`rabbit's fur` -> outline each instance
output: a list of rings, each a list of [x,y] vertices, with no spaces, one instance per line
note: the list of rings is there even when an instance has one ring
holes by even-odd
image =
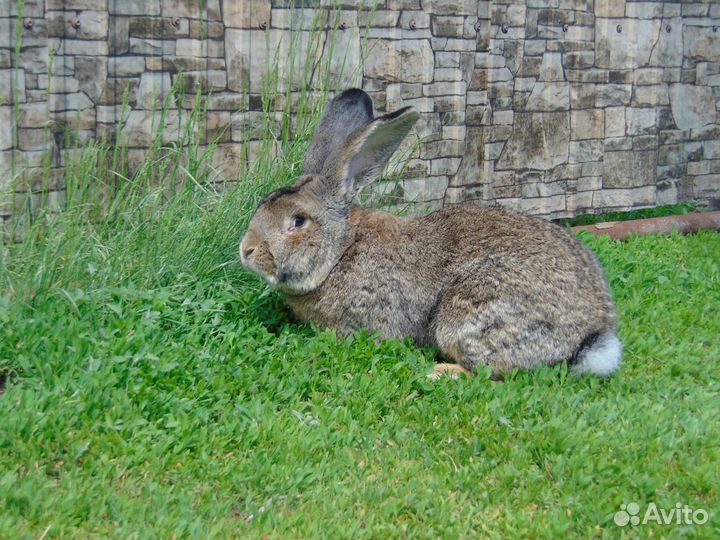
[[[308,153],[303,174],[293,187],[276,191],[261,202],[240,247],[242,263],[282,291],[298,317],[332,328],[344,336],[362,327],[386,338],[412,337],[418,345],[434,346],[469,373],[486,364],[498,373],[515,368],[527,369],[569,360],[575,372],[608,375],[619,367],[622,349],[616,334],[617,315],[602,269],[593,254],[563,229],[546,221],[495,208],[483,208],[467,204],[448,207],[427,216],[403,218],[357,207],[353,204],[358,191],[377,177],[419,116],[409,107],[373,120],[371,99],[359,89],[345,91],[331,102]]]

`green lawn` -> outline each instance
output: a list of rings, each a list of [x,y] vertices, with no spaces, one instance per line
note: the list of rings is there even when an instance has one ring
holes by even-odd
[[[720,365],[720,234],[705,232],[696,236],[644,237],[621,243],[584,237],[605,264],[618,305],[626,351],[624,368],[610,380],[570,377],[565,367],[513,374],[502,384],[485,377],[433,383],[425,377],[432,369],[435,353],[396,341],[380,344],[364,333],[339,342],[330,332],[294,322],[281,298],[239,267],[238,241],[260,196],[297,176],[308,138],[298,138],[276,160],[267,148],[240,188],[219,197],[208,186],[213,173],[204,154],[166,150],[118,190],[117,174],[107,173],[108,147],[89,146],[68,169],[69,209],[58,217],[40,212],[24,242],[0,247],[0,377],[7,389],[0,396],[0,538],[422,538],[491,537],[711,538],[720,536]],[[710,513],[705,525],[615,525],[613,517],[622,504],[639,503],[642,516],[650,503],[667,512],[679,504]]]
[[[443,538],[458,537],[717,537],[720,533],[718,483],[720,476],[720,316],[720,234],[705,233],[691,237],[638,238],[626,243],[588,239],[607,268],[621,315],[621,336],[626,346],[625,367],[612,380],[574,379],[563,367],[513,375],[502,385],[483,378],[432,383],[424,377],[432,368],[433,352],[395,341],[378,346],[364,333],[340,342],[329,332],[292,323],[282,301],[248,276],[166,275],[164,286],[135,285],[132,278],[100,285],[85,276],[68,289],[53,285],[21,301],[6,294],[0,300],[0,366],[11,373],[7,389],[0,399],[0,537],[32,537],[194,538],[269,537]],[[616,527],[612,515],[630,501],[672,509],[677,502],[711,512],[706,525]]]

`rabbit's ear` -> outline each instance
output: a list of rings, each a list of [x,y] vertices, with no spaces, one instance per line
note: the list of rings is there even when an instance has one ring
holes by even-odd
[[[352,202],[360,189],[379,177],[392,155],[397,149],[419,117],[418,111],[411,107],[406,107],[376,119],[367,125],[357,129],[338,156],[327,163],[324,171],[327,181],[332,182],[337,193],[347,201]]]
[[[328,157],[339,152],[346,143],[348,138],[357,128],[368,123],[373,120],[373,106],[372,101],[368,94],[359,89],[350,89],[343,92],[331,101],[318,127],[304,163],[303,174],[318,175],[323,171]]]

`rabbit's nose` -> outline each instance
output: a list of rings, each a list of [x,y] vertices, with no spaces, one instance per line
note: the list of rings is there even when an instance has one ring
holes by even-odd
[[[255,250],[255,248],[253,247],[247,247],[243,249],[243,254],[246,259],[250,257]]]

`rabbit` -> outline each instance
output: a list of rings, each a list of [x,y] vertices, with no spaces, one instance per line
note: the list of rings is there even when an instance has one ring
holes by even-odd
[[[261,201],[240,244],[241,263],[281,292],[298,318],[331,328],[344,337],[361,328],[387,339],[411,337],[418,346],[435,346],[448,362],[438,364],[430,377],[470,375],[487,365],[497,377],[512,369],[526,370],[567,360],[573,373],[607,376],[619,369],[623,348],[616,334],[617,315],[605,275],[596,257],[564,229],[547,221],[498,208],[486,208],[467,203],[449,206],[423,217],[402,217],[355,206],[357,192],[377,178],[420,115],[410,106],[374,119],[372,101],[364,91],[350,88],[331,100],[308,150],[302,173],[293,186],[277,190]]]

